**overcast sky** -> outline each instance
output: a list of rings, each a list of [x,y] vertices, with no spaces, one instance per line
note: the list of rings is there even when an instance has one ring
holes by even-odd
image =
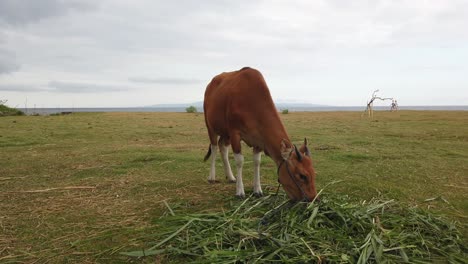
[[[0,0],[0,99],[7,99],[10,106],[24,107],[26,100],[29,107],[115,107],[142,106],[165,103],[188,103],[202,100],[207,83],[219,72],[237,70],[244,66],[255,67],[263,73],[274,99],[340,106],[364,105],[374,89],[380,89],[379,96],[398,98],[399,105],[468,105],[468,1],[460,0],[395,1],[375,0],[360,1],[330,0],[266,1],[242,0],[233,1],[217,0],[204,1],[66,0]]]

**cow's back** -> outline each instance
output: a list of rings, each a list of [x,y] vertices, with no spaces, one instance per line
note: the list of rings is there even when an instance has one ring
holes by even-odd
[[[214,77],[207,87],[204,100],[204,109],[205,119],[208,129],[211,129],[219,135],[228,135],[230,130],[248,130],[263,120],[262,115],[273,115],[277,116],[277,112],[270,95],[268,88],[262,75],[259,71],[246,67],[240,70],[231,72],[224,72]]]

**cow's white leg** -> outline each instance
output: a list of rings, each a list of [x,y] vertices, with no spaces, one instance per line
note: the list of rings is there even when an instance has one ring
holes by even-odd
[[[240,153],[235,153],[234,156],[236,162],[237,170],[236,189],[236,196],[241,197],[239,198],[244,198],[245,196],[244,188],[242,178],[242,171],[244,159],[243,155]]]
[[[232,182],[236,182],[236,178],[234,178],[229,161],[228,154],[228,147],[225,145],[220,145],[220,150],[222,157],[224,168],[225,174],[228,181]]]
[[[254,165],[254,171],[253,190],[253,194],[258,197],[263,195],[262,188],[261,190],[260,175],[260,170],[261,156],[261,152],[257,152],[259,153],[254,153],[253,157]]]
[[[211,164],[210,173],[208,178],[208,182],[213,183],[215,182],[215,163],[217,151],[217,145],[213,145],[212,143],[211,148]]]

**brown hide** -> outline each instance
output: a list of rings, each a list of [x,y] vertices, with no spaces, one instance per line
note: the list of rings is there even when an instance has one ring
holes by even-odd
[[[213,78],[206,88],[204,100],[204,110],[205,120],[211,144],[214,145],[218,144],[218,135],[220,144],[231,145],[234,153],[241,153],[241,139],[256,152],[263,151],[275,161],[278,167],[284,162],[288,164],[279,169],[279,180],[291,199],[296,200],[306,199],[311,200],[316,196],[315,183],[315,174],[310,157],[306,155],[304,146],[300,148],[303,158],[299,160],[287,133],[281,121],[277,110],[274,104],[265,80],[260,72],[248,67],[237,71],[221,73]],[[290,153],[286,159],[284,153]],[[205,158],[209,156],[209,152]]]

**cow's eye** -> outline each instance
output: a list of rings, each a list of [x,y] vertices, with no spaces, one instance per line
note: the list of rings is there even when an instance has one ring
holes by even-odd
[[[303,181],[307,181],[307,176],[303,175],[304,174],[299,174],[300,177]]]

